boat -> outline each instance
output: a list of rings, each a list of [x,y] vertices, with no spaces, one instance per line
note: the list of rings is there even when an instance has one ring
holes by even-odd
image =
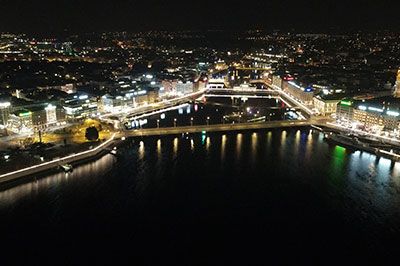
[[[353,135],[336,134],[336,133],[331,132],[325,134],[325,138],[328,142],[332,142],[345,147],[356,150],[363,150],[369,152],[375,153],[376,149],[372,147],[368,144],[360,141],[357,136]]]
[[[71,164],[62,164],[64,165],[60,165],[60,168],[64,170],[64,172],[72,172],[73,170],[73,168]]]

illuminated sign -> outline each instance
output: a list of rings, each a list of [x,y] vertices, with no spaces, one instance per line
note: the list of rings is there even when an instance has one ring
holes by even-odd
[[[400,115],[400,113],[398,112],[391,111],[387,111],[386,113],[387,115],[396,117]]]
[[[21,117],[30,116],[31,114],[32,113],[28,111],[28,112],[19,113],[20,118]]]
[[[383,111],[383,109],[381,109],[374,107],[368,107],[368,110],[374,111],[382,113]]]
[[[341,105],[350,106],[352,105],[352,102],[350,101],[341,101],[340,103]]]

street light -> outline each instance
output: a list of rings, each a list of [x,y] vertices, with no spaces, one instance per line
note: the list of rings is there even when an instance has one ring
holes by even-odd
[[[209,121],[210,117],[208,115],[207,120],[207,125],[209,125]]]
[[[174,118],[174,127],[176,127],[176,124],[177,120],[178,119]]]
[[[190,122],[192,127],[193,125],[193,118],[192,116],[190,120],[192,120]]]
[[[157,120],[157,128],[159,128],[159,124],[160,120],[158,118]]]

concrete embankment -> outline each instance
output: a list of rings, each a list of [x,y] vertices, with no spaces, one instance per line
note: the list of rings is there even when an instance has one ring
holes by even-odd
[[[68,164],[75,163],[81,161],[90,159],[95,157],[106,151],[115,144],[115,134],[108,140],[107,140],[96,147],[92,149],[74,154],[69,155],[61,158],[53,159],[52,161],[44,162],[40,164],[28,167],[0,175],[0,185],[2,185],[19,179],[24,177],[29,176],[53,169],[58,167],[63,164]]]

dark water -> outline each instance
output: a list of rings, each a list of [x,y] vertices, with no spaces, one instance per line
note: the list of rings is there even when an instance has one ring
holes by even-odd
[[[39,262],[81,264],[114,264],[127,260],[130,265],[141,262],[163,264],[180,263],[191,265],[205,260],[210,264],[273,264],[290,262],[294,264],[372,262],[382,265],[398,256],[400,244],[400,164],[362,152],[350,152],[343,148],[325,143],[320,133],[305,129],[291,129],[253,132],[198,134],[187,137],[177,136],[144,138],[125,142],[118,158],[108,155],[95,162],[77,167],[72,174],[59,173],[0,193],[1,238],[3,257],[32,264]],[[7,256],[16,251],[17,255]]]
[[[199,125],[214,124],[250,122],[254,122],[254,119],[261,119],[257,121],[268,121],[294,119],[298,117],[296,113],[295,118],[283,102],[278,99],[270,98],[252,98],[248,99],[244,102],[240,99],[235,99],[216,97],[211,97],[203,101],[199,101],[182,105],[177,109],[155,114],[145,118],[141,118],[136,120],[132,118],[131,121],[124,124],[126,129],[148,128]]]

